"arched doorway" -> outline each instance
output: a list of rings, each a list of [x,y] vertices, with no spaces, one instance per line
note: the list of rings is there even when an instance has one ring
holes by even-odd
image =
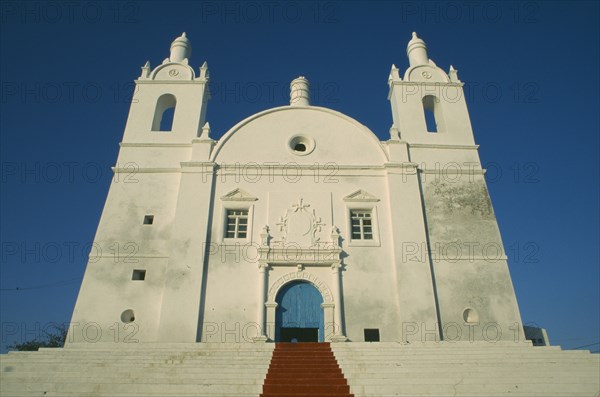
[[[293,281],[283,286],[278,293],[276,299],[277,304],[275,324],[276,322],[275,337],[277,342],[290,342],[295,340],[299,342],[324,342],[324,319],[322,306],[323,298],[318,289],[308,282],[298,281]]]

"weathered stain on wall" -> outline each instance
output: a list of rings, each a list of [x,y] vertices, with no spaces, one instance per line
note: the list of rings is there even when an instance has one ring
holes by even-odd
[[[439,178],[423,182],[423,191],[429,236],[433,250],[443,251],[449,243],[458,243],[465,252],[460,253],[465,254],[471,250],[470,254],[475,256],[488,255],[495,255],[498,249],[498,255],[503,252],[501,240],[487,188],[483,179],[468,180],[452,182]],[[483,250],[495,250],[492,252],[483,252]]]

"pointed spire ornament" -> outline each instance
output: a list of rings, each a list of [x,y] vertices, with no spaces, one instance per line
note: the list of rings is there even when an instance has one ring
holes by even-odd
[[[400,76],[399,75],[399,70],[394,63],[391,68],[390,74],[388,80],[388,82],[395,81],[400,81],[402,80]]]
[[[450,81],[453,82],[460,82],[459,78],[458,77],[458,72],[451,64],[449,72]]]
[[[208,79],[209,77],[208,65],[206,61],[205,61],[200,68],[200,74],[199,78],[202,79]]]
[[[148,78],[150,74],[151,68],[150,62],[148,60],[141,69],[142,71],[140,77],[141,78]]]
[[[210,136],[211,129],[210,128],[209,122],[206,122],[202,128],[201,134],[200,137],[202,139],[211,139]]]

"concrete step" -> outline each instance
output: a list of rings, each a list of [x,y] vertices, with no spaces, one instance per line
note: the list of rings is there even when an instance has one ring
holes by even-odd
[[[371,362],[361,362],[359,358],[355,360],[338,360],[339,364],[343,366],[372,366],[376,367],[399,366],[411,366],[411,365],[435,367],[445,365],[460,365],[466,367],[475,365],[476,366],[486,365],[489,366],[498,366],[515,365],[519,366],[530,365],[554,365],[558,364],[571,365],[591,365],[594,361],[584,360],[571,360],[567,359],[563,360],[557,359],[552,360],[534,359],[530,359],[512,360],[508,359],[502,360],[487,359],[471,360],[467,359],[439,360],[437,361],[432,359],[428,360],[408,360],[404,359],[396,360],[391,360],[381,361],[375,363]]]
[[[471,342],[467,341],[447,342],[449,341],[437,342],[429,341],[427,342],[412,342],[408,343],[396,342],[364,342],[336,343],[332,344],[332,349],[344,348],[353,349],[369,349],[367,350],[380,349],[385,350],[394,347],[400,347],[404,349],[408,349],[412,348],[419,349],[433,349],[437,350],[446,349],[462,349],[473,348],[477,349],[482,348],[498,348],[502,349],[515,348],[529,349],[534,346],[528,341],[524,342],[506,341],[491,342],[481,341],[475,341]],[[561,346],[540,346],[535,349],[556,349],[560,350]]]
[[[147,392],[141,393],[133,392],[119,393],[98,391],[88,394],[83,394],[80,392],[73,392],[63,391],[59,392],[47,391],[43,392],[35,391],[11,391],[10,394],[3,394],[0,387],[0,396],[13,397],[89,397],[144,397],[148,396],[165,397],[165,391]],[[172,396],[183,397],[229,397],[231,396],[221,393],[206,393],[199,390],[191,393],[179,392]],[[257,397],[257,393],[237,393],[234,397]]]
[[[171,357],[192,357],[205,358],[218,357],[232,357],[230,358],[243,357],[249,358],[256,357],[271,357],[272,351],[257,352],[241,351],[218,351],[185,352],[168,352],[162,353],[141,351],[141,352],[98,351],[98,352],[43,352],[9,352],[5,358],[27,356],[33,354],[39,359],[43,358],[70,357],[75,358],[79,357],[84,358],[91,358],[98,357],[102,358],[109,357],[113,358],[134,359],[142,358],[147,359]]]
[[[42,349],[38,352],[16,352],[0,356],[0,396],[109,397],[174,396],[226,397],[256,396],[267,390],[269,397],[285,396],[307,396],[310,391],[320,395],[351,395],[368,397],[415,396],[533,396],[562,397],[597,396],[600,391],[600,356],[586,351],[563,351],[558,347],[536,347],[526,344],[506,342],[495,344],[485,343],[425,343],[419,344],[350,342],[331,344],[283,344],[277,348],[272,344],[191,344],[187,343],[149,344],[73,344],[63,349]],[[327,394],[324,388],[327,384],[336,386]],[[276,377],[264,379],[268,369]],[[310,364],[316,359],[320,364]]]
[[[483,349],[464,351],[458,349],[441,351],[437,352],[433,351],[419,351],[415,349],[406,350],[402,349],[391,349],[384,351],[353,350],[345,349],[335,348],[336,356],[350,356],[359,355],[363,357],[383,357],[399,355],[404,356],[414,356],[418,357],[429,356],[454,356],[458,355],[467,356],[479,356],[483,355],[496,356],[526,356],[574,356],[578,357],[583,356],[590,356],[589,351],[575,350],[569,350],[565,351],[559,350],[536,350],[514,349],[513,351],[491,350],[487,351]]]
[[[416,384],[412,385],[404,384],[401,387],[397,385],[371,385],[351,386],[351,391],[359,396],[374,396],[389,395],[400,391],[414,395],[420,395],[439,394],[448,396],[461,395],[469,395],[492,396],[511,394],[512,396],[522,393],[536,393],[540,396],[545,396],[551,393],[562,393],[563,396],[569,396],[571,391],[575,390],[580,393],[586,393],[590,396],[594,396],[598,391],[596,386],[591,384],[561,384],[523,383],[501,384],[485,382],[477,384],[467,384],[463,382],[455,384]]]
[[[491,376],[502,377],[522,377],[526,378],[544,379],[549,378],[553,379],[559,376],[559,380],[565,377],[571,378],[578,377],[594,380],[597,380],[599,375],[594,368],[588,368],[583,371],[579,368],[571,368],[567,367],[559,369],[553,369],[549,370],[545,367],[532,369],[531,367],[522,370],[518,369],[516,370],[509,368],[472,368],[468,370],[468,376],[474,378],[486,378]],[[415,369],[398,368],[394,370],[386,372],[382,371],[344,372],[344,374],[349,375],[355,380],[368,379],[378,380],[387,379],[393,374],[400,379],[408,378],[413,379],[430,379],[433,372],[437,378],[453,378],[460,376],[466,372],[463,368],[433,368],[435,372],[421,368]]]
[[[265,344],[230,345],[209,347],[196,344],[159,344],[124,348],[113,346],[55,349],[43,349],[39,352],[15,352],[0,356],[1,372],[0,395],[6,396],[193,396],[215,397],[220,396],[257,396],[261,391],[274,346]]]
[[[420,348],[399,344],[348,343],[332,345],[334,354],[347,379],[352,392],[357,396],[373,397],[396,396],[528,396],[597,396],[600,389],[600,356],[584,351],[563,351],[555,347],[510,346],[506,345],[487,348],[480,344],[476,346],[465,343],[464,347],[439,344],[437,349],[423,343]]]
[[[226,350],[218,350],[214,349],[208,350],[171,350],[163,349],[154,351],[145,349],[139,349],[135,350],[131,349],[120,350],[116,349],[111,350],[109,349],[104,350],[94,349],[87,351],[83,350],[61,349],[41,349],[37,352],[26,352],[12,351],[7,354],[8,356],[19,355],[26,355],[34,353],[37,355],[93,355],[103,356],[111,354],[125,356],[161,356],[186,354],[191,355],[209,355],[214,354],[221,355],[232,355],[241,354],[250,356],[253,355],[262,355],[271,353],[273,350],[262,350],[252,351],[239,349],[239,350],[228,349]]]
[[[271,358],[267,356],[261,359],[241,357],[231,358],[227,357],[207,359],[197,358],[191,358],[177,357],[153,360],[147,360],[141,359],[137,360],[112,358],[108,357],[102,358],[52,358],[45,358],[35,359],[35,362],[42,364],[47,364],[51,365],[57,363],[61,363],[66,361],[75,364],[94,364],[110,362],[116,365],[146,365],[171,363],[188,364],[196,364],[200,365],[204,364],[219,365],[253,365],[257,363],[268,361]],[[22,360],[3,359],[2,364],[6,363],[27,362],[34,359]]]
[[[66,344],[64,348],[43,348],[39,351],[51,350],[80,351],[86,351],[86,352],[99,350],[114,351],[121,351],[128,350],[141,351],[145,350],[150,351],[161,351],[165,350],[172,351],[189,351],[212,350],[235,350],[258,351],[271,351],[276,347],[271,343],[235,343],[231,342],[221,343],[163,343],[142,342],[130,343],[112,343],[108,342],[98,343],[88,343],[82,342],[80,343],[74,343]]]
[[[174,376],[181,374],[186,374],[190,376],[209,376],[218,378],[221,375],[225,377],[235,374],[241,377],[245,376],[249,377],[262,376],[267,372],[268,365],[257,367],[248,367],[243,369],[231,367],[208,368],[169,366],[143,367],[132,368],[108,366],[101,367],[83,368],[80,366],[73,366],[65,367],[69,364],[63,364],[53,370],[49,370],[47,366],[40,367],[33,365],[18,367],[7,366],[2,368],[2,377],[7,376],[15,376],[15,374],[37,374],[41,372],[47,373],[56,376],[61,376],[64,374],[80,374],[83,372],[106,376],[106,374],[127,372],[133,375],[146,374],[150,376],[159,376],[163,374]]]
[[[45,383],[59,381],[67,383],[107,383],[116,384],[121,383],[128,384],[132,383],[157,384],[179,384],[202,385],[207,383],[216,383],[228,385],[263,385],[263,379],[259,379],[255,376],[243,376],[233,377],[234,374],[229,374],[225,377],[212,376],[208,377],[201,377],[178,374],[175,376],[150,376],[146,375],[138,376],[129,376],[125,374],[117,374],[116,376],[84,375],[74,373],[68,376],[61,375],[59,378],[52,375],[43,375],[30,373],[25,376],[7,376],[3,377],[3,382],[14,383],[26,380],[33,383]]]
[[[190,384],[156,383],[152,384],[134,383],[116,383],[112,382],[108,383],[94,382],[77,383],[73,382],[51,382],[21,383],[3,382],[0,389],[4,395],[10,396],[12,392],[17,391],[65,392],[77,392],[81,394],[87,394],[99,392],[119,394],[117,393],[136,393],[140,394],[161,391],[166,395],[177,395],[180,393],[193,393],[202,390],[203,393],[208,394],[236,395],[240,393],[258,395],[262,390],[262,385],[255,385],[217,384],[213,382],[202,384]]]
[[[72,372],[58,372],[52,373],[46,372],[42,373],[38,372],[15,372],[3,374],[2,381],[20,381],[24,380],[39,381],[47,381],[58,380],[66,382],[92,382],[96,380],[103,383],[110,382],[131,382],[132,380],[153,383],[170,383],[174,382],[191,383],[204,382],[208,380],[226,383],[255,384],[262,384],[263,380],[256,376],[265,372],[245,373],[241,371],[224,373],[215,372],[209,373],[182,373],[178,371],[161,372],[157,371],[150,373],[147,371],[120,373],[111,372],[107,371],[103,373],[96,371],[90,373]]]
[[[554,376],[542,376],[533,378],[526,375],[517,376],[513,374],[494,377],[490,373],[485,376],[474,376],[471,374],[458,373],[450,376],[446,375],[439,376],[430,374],[429,377],[409,377],[400,375],[393,378],[381,376],[377,377],[353,378],[356,384],[363,386],[379,386],[383,384],[390,386],[408,386],[427,385],[470,384],[476,385],[485,384],[496,384],[500,385],[507,384],[542,384],[577,385],[583,383],[590,383],[597,382],[597,375],[581,376],[560,377]]]
[[[260,361],[245,361],[234,362],[225,360],[223,361],[200,361],[196,362],[184,360],[169,360],[153,362],[131,362],[131,363],[107,360],[93,360],[80,362],[68,360],[47,361],[47,362],[42,361],[26,360],[2,361],[1,366],[9,365],[13,366],[20,365],[34,365],[52,368],[59,364],[61,365],[65,364],[77,367],[102,367],[108,365],[124,368],[137,367],[150,367],[166,365],[175,365],[183,367],[221,367],[226,368],[234,366],[239,367],[249,367],[262,366],[267,367],[269,362],[268,358]]]

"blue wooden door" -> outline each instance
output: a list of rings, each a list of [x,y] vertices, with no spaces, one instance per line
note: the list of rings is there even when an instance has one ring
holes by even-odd
[[[282,287],[277,296],[276,300],[278,304],[276,311],[276,341],[280,341],[281,328],[298,328],[302,329],[311,328],[318,328],[318,341],[323,343],[324,337],[324,327],[323,310],[321,306],[323,299],[319,291],[310,283],[299,281],[293,281]]]

